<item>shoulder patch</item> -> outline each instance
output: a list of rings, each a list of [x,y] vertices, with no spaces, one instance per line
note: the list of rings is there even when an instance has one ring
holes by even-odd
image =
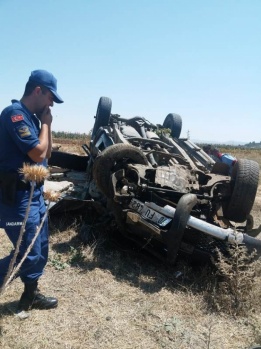
[[[12,122],[16,122],[24,120],[24,119],[23,115],[19,114],[21,115],[15,115],[11,117]]]
[[[23,138],[27,136],[30,136],[31,134],[30,130],[29,130],[28,126],[23,126],[19,128],[18,131],[22,139]]]

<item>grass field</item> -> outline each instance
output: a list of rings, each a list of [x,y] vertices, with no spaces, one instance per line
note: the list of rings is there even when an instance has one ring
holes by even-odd
[[[81,217],[68,215],[50,219],[50,255],[45,274],[41,280],[40,287],[45,294],[58,296],[59,304],[57,309],[49,311],[32,310],[29,318],[22,320],[15,315],[15,307],[22,291],[21,280],[15,280],[1,297],[0,314],[0,347],[4,349],[43,349],[47,348],[76,349],[91,348],[125,349],[144,348],[155,349],[159,348],[182,349],[238,349],[249,348],[254,344],[261,344],[261,271],[260,264],[251,264],[247,269],[239,258],[229,271],[232,282],[226,287],[216,276],[215,271],[207,266],[196,268],[181,261],[174,267],[167,266],[137,250],[127,242],[117,243],[104,234],[91,246],[83,246],[78,238],[78,232],[81,225]],[[238,157],[252,159],[261,162],[259,151],[253,150],[244,151],[235,149],[232,153]],[[0,258],[4,257],[12,247],[2,230],[0,230]],[[258,218],[260,210],[258,201],[253,210],[254,216]],[[73,151],[79,152],[80,144],[75,144]],[[61,150],[68,150],[68,145],[62,144]]]

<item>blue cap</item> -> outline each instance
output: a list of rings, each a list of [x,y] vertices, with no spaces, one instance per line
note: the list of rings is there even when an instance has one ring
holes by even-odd
[[[49,89],[52,93],[54,97],[54,102],[59,103],[63,103],[63,102],[62,98],[58,95],[57,90],[57,80],[52,74],[47,71],[43,70],[34,70],[33,72],[32,70],[30,77],[29,76],[29,81],[31,81],[43,86],[44,86]]]

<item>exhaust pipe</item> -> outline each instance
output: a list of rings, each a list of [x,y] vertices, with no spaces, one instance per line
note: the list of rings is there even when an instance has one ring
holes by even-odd
[[[186,194],[181,197],[178,203],[177,207],[175,211],[172,223],[170,229],[162,234],[162,238],[166,243],[168,248],[167,251],[167,259],[170,264],[174,264],[175,263],[180,246],[186,226],[190,217],[190,213],[192,209],[197,203],[197,196],[194,194]]]
[[[176,209],[171,206],[167,205],[161,207],[153,203],[146,202],[147,206],[169,217],[173,218],[173,222],[176,221],[181,225],[179,229],[184,231],[186,225],[209,235],[217,239],[226,241],[232,244],[244,244],[247,248],[251,250],[256,249],[259,256],[261,256],[261,241],[246,234],[239,232],[234,229],[230,228],[225,229],[211,224],[194,217],[190,215],[191,209],[195,206],[196,202],[196,196],[193,194],[184,194],[179,201]],[[180,215],[181,215],[180,210],[183,211],[183,220]],[[172,226],[169,231],[173,231]],[[191,204],[189,205],[189,201]]]

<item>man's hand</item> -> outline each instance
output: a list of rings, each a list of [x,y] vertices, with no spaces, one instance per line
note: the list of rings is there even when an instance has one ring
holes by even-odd
[[[41,122],[43,124],[47,124],[49,126],[51,125],[52,121],[51,109],[49,107],[45,107],[45,109],[39,114],[37,116]]]
[[[26,154],[35,162],[39,163],[43,161],[44,159],[49,158],[50,158],[51,154],[52,146],[52,140],[51,129],[52,117],[50,108],[47,105],[42,111],[36,114],[38,118],[41,122],[41,130],[39,136],[39,144],[38,144]]]

